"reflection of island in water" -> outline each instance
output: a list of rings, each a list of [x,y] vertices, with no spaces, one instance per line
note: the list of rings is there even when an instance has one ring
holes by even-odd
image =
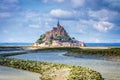
[[[53,27],[53,29],[51,31],[47,32],[44,34],[40,36],[40,38],[32,45],[34,46],[49,47],[49,46],[52,47],[61,47],[59,46],[66,47],[82,47],[86,45],[82,42],[77,40],[76,41],[74,37],[72,38],[71,38],[63,27],[63,25],[62,27],[59,23],[59,20],[57,26],[58,27]]]

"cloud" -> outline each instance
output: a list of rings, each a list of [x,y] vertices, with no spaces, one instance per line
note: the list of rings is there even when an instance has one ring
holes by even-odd
[[[71,0],[69,4],[70,4],[71,7],[77,9],[77,10],[84,9],[98,10],[103,9],[103,8],[106,9],[114,11],[120,12],[120,7],[119,3],[120,5],[120,0]]]
[[[119,16],[120,16],[118,12],[112,11],[106,9],[102,9],[97,11],[90,10],[88,11],[88,15],[91,17],[95,18],[99,20],[112,20],[118,17]]]
[[[27,18],[40,17],[40,13],[30,10],[27,10],[25,13],[25,17]],[[24,14],[24,13],[23,12],[23,14]]]
[[[34,24],[40,24],[41,23],[41,19],[44,20],[44,17],[43,19],[44,15],[41,15],[43,14],[36,11],[31,10],[27,10],[22,12],[21,11],[20,16],[21,18],[25,18],[21,21],[25,24],[29,23]]]
[[[105,32],[112,29],[114,26],[115,25],[109,22],[104,21],[100,21],[96,23],[93,25],[94,28],[101,32]]]
[[[53,18],[57,18],[58,20],[58,18],[64,20],[76,20],[74,21],[81,19],[87,19],[90,17],[86,14],[89,13],[85,10],[78,10],[80,11],[72,9],[73,10],[70,10],[58,9],[54,9],[49,12],[49,13]]]
[[[107,8],[112,10],[119,11],[120,11],[120,0],[103,0],[103,2],[107,4]]]
[[[50,15],[53,17],[58,18],[63,18],[66,19],[64,18],[69,19],[73,17],[73,13],[72,12],[60,9],[54,9],[50,11]]]
[[[0,10],[4,11],[8,10],[6,11],[15,11],[20,9],[19,1],[17,0],[1,0],[0,3]]]
[[[52,27],[53,25],[53,21],[54,22],[50,15],[46,14],[48,13],[43,13],[32,10],[28,10],[21,13],[22,18],[24,18],[22,21],[23,26],[29,27],[27,28],[31,30],[34,29],[36,29],[34,30],[39,29],[36,31],[39,31],[44,32],[49,30],[51,26]],[[52,23],[52,26],[51,25]]]
[[[103,2],[102,0],[71,0],[70,4],[72,7],[73,8],[78,10],[83,9],[95,9],[93,10],[101,9],[102,4],[103,5],[102,1]]]
[[[71,3],[74,8],[83,7],[83,6],[85,2],[85,0],[71,0]]]
[[[91,30],[93,34],[93,32],[97,32],[93,30],[95,29],[101,33],[99,34],[103,34],[100,32],[107,32],[113,29],[114,28],[116,28],[116,25],[115,24],[108,21],[98,21],[94,20],[90,19],[92,20],[80,20],[80,23],[84,25],[85,26],[87,27],[85,29],[87,30],[88,29],[90,33]]]

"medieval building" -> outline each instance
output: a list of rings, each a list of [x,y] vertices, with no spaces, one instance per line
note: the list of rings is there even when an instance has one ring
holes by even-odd
[[[57,27],[52,27],[54,28],[50,31],[49,31],[42,35],[41,36],[33,45],[34,46],[49,47],[81,47],[86,45],[82,42],[74,39],[74,40],[70,37],[66,31],[63,26],[61,26],[59,22],[58,20]]]

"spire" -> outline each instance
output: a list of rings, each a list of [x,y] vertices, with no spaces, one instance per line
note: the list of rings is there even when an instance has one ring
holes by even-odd
[[[59,22],[59,18],[58,21],[57,26],[60,26]]]

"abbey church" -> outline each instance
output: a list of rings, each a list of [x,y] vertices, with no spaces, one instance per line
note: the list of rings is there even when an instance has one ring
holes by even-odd
[[[33,46],[48,47],[82,47],[86,45],[82,42],[77,40],[74,39],[76,38],[71,38],[64,28],[64,27],[60,25],[59,21],[58,20],[57,27],[52,27],[54,28],[50,31],[49,31],[42,35],[40,37],[33,45]]]

